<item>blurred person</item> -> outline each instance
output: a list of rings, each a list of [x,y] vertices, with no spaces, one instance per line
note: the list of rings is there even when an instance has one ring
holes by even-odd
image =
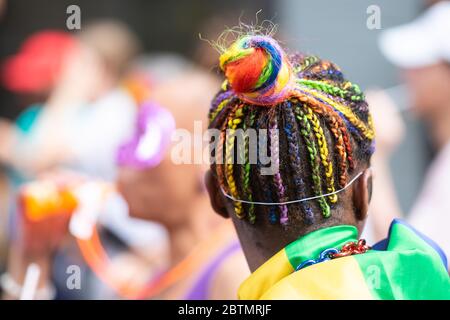
[[[69,34],[65,32],[53,30],[45,30],[34,33],[26,39],[21,46],[18,53],[6,59],[2,65],[1,79],[4,87],[16,95],[22,102],[27,104],[27,108],[19,115],[14,124],[4,118],[0,120],[1,139],[0,142],[0,161],[9,165],[13,159],[12,151],[16,142],[16,138],[21,135],[27,136],[29,133],[42,108],[42,104],[47,100],[59,81],[65,61],[76,46],[76,40]]]
[[[2,139],[2,157],[9,167],[13,184],[13,191],[25,181],[54,168],[65,166],[112,180],[115,172],[114,153],[120,143],[131,134],[136,110],[135,103],[125,90],[118,88],[120,79],[137,50],[137,41],[127,28],[115,22],[103,21],[86,26],[76,38],[66,33],[57,31],[48,31],[38,32],[25,41],[19,53],[5,62],[3,72],[3,81],[10,90],[19,94],[30,93],[42,97],[41,104],[32,105],[24,111]],[[15,233],[17,212],[13,200],[11,210],[12,218],[10,234]],[[16,255],[12,252],[12,260]]]
[[[163,225],[168,230],[169,244],[169,268],[176,266],[190,256],[196,245],[210,242],[208,261],[202,263],[200,268],[155,296],[161,299],[235,299],[238,286],[249,272],[232,228],[222,222],[212,214],[203,184],[203,167],[197,164],[176,164],[171,157],[173,145],[156,166],[145,169],[125,165],[121,167],[118,180],[118,189],[128,204],[131,216],[157,222]],[[176,76],[157,86],[152,93],[152,99],[165,107],[173,116],[177,129],[184,129],[194,134],[194,121],[203,121],[210,97],[207,93],[218,85],[217,79],[197,68],[187,68]],[[210,239],[217,235],[221,238],[218,244]]]
[[[127,92],[120,87],[120,80],[138,49],[138,44],[133,34],[124,26],[117,22],[107,21],[100,21],[84,27],[77,37],[77,44],[64,61],[56,86],[30,126],[30,134],[24,136],[18,133],[11,139],[10,164],[31,176],[56,166],[63,165],[112,180],[115,174],[114,153],[120,143],[131,135],[136,111],[135,103]]]
[[[152,88],[152,99],[169,106],[167,110],[153,103],[145,102],[139,107],[134,136],[120,147],[116,158],[120,167],[118,183],[118,188],[128,203],[123,207],[119,206],[122,213],[129,209],[131,217],[159,222],[168,229],[169,241],[169,264],[162,263],[169,271],[187,258],[192,263],[193,251],[199,243],[208,243],[207,252],[202,252],[200,260],[193,263],[202,265],[201,270],[195,270],[162,292],[158,292],[157,298],[220,299],[236,299],[237,286],[248,273],[243,256],[232,229],[228,227],[221,227],[221,222],[211,214],[207,196],[202,185],[203,169],[197,165],[177,165],[173,163],[166,145],[170,136],[170,128],[176,124],[178,128],[186,128],[193,133],[193,120],[202,120],[210,98],[201,93],[204,88],[217,84],[215,79],[193,68],[187,68],[172,79]],[[125,284],[135,292],[151,278],[154,262],[147,260],[147,264],[137,256],[123,252],[112,256],[107,273],[115,275],[113,281],[107,276],[106,282],[122,292],[121,287]],[[28,255],[20,255],[15,266],[14,279],[18,284],[23,278],[26,269],[22,262]],[[147,251],[154,252],[160,241],[154,241],[147,246]],[[154,260],[166,262],[165,252],[160,251],[158,257],[153,256]],[[120,218],[113,223],[107,223],[116,232],[118,223],[125,223]],[[156,297],[144,291],[138,298]],[[103,290],[97,297],[111,297]],[[219,242],[211,240],[219,232]],[[44,261],[42,267],[45,271],[49,262]],[[43,288],[47,281],[41,279]],[[125,236],[119,229],[118,236]],[[205,254],[210,261],[203,261]]]
[[[405,134],[405,127],[397,106],[390,96],[385,91],[374,89],[366,91],[366,99],[370,106],[372,106],[371,111],[375,128],[377,134],[376,145],[376,151],[372,158],[374,176],[376,177],[373,183],[374,192],[369,210],[369,214],[364,232],[364,236],[374,241],[380,241],[388,231],[392,220],[398,218],[402,218],[403,214],[398,201],[390,172],[390,165],[389,160],[390,156],[403,138]]]
[[[4,87],[16,95],[19,99],[27,102],[27,110],[21,113],[14,124],[5,119],[0,119],[1,138],[0,143],[0,161],[7,162],[11,157],[10,153],[13,146],[14,128],[23,133],[28,132],[40,109],[42,104],[48,99],[51,92],[55,87],[57,83],[63,67],[63,63],[69,54],[75,47],[75,39],[69,34],[65,32],[53,30],[43,30],[35,33],[25,39],[20,48],[18,53],[8,58],[3,62],[1,70],[1,80]]]
[[[68,53],[57,55],[62,49],[55,50],[54,46],[33,37],[34,45],[34,56],[43,56],[44,61],[60,62],[61,68],[49,68],[52,72],[48,86],[43,86],[51,92],[43,105],[28,108],[19,118],[18,124],[10,132],[10,138],[5,140],[9,148],[4,148],[4,160],[27,178],[39,177],[41,173],[61,167],[67,167],[110,182],[114,180],[116,167],[115,157],[119,145],[132,134],[138,106],[131,91],[122,86],[122,79],[128,69],[128,65],[135,56],[139,46],[133,34],[122,24],[111,21],[99,21],[87,26],[76,37]],[[101,221],[131,247],[151,256],[151,250],[141,250],[145,243],[160,242],[162,230],[154,224],[130,221],[123,210],[124,204],[117,198],[108,213]],[[28,74],[30,79],[37,74],[36,68],[31,68],[32,63],[18,66],[8,61],[20,60],[15,57],[7,61],[4,76],[7,83],[18,83],[11,80],[13,76],[19,78],[18,74]],[[54,52],[53,59],[49,59],[45,54]],[[12,253],[10,258],[14,260],[16,255]],[[26,77],[21,77],[25,83]]]
[[[13,123],[6,119],[0,119],[0,156],[1,170],[5,172],[1,177],[1,196],[0,217],[2,222],[0,226],[1,242],[6,246],[8,233],[7,229],[10,224],[8,216],[14,209],[15,203],[13,199],[16,187],[22,183],[24,178],[18,171],[13,170],[10,164],[11,156],[11,151],[14,147],[14,137],[18,134],[26,136],[29,132],[33,122],[38,114],[42,104],[48,97],[51,91],[55,86],[61,71],[63,62],[75,45],[75,41],[71,35],[65,32],[53,30],[45,30],[34,33],[24,41],[18,53],[6,60],[2,66],[2,83],[4,87],[15,94],[18,99],[19,104],[28,106]]]
[[[25,39],[21,45],[17,53],[9,57],[3,62],[2,67],[1,80],[5,88],[17,95],[27,95],[36,97],[34,100],[41,102],[45,101],[58,82],[62,71],[63,65],[70,52],[75,49],[76,41],[72,35],[63,31],[49,29],[35,32]]]
[[[380,48],[389,61],[401,69],[402,78],[407,88],[412,112],[420,119],[424,121],[434,149],[437,153],[427,172],[422,188],[407,218],[417,229],[431,236],[443,249],[448,255],[450,251],[450,237],[447,231],[447,227],[450,223],[450,207],[445,200],[450,193],[450,135],[450,47],[448,39],[450,35],[450,2],[445,1],[434,4],[420,17],[409,24],[393,28],[384,32],[380,39]],[[375,159],[375,166],[386,168],[380,172],[380,180],[386,181],[375,187],[375,191],[382,190],[387,193],[386,197],[380,197],[378,203],[374,208],[374,217],[378,220],[379,208],[388,208],[396,215],[402,214],[398,204],[389,169],[388,164],[392,151],[403,138],[403,124],[398,114],[395,110],[395,102],[389,99],[385,93],[379,92],[374,95],[373,100],[374,109],[379,109],[379,119],[375,123],[386,138],[378,142],[379,147]]]
[[[226,82],[213,101],[209,112],[210,122],[209,128],[221,130],[222,137],[214,147],[215,156],[219,159],[225,154],[225,163],[219,162],[213,164],[205,179],[213,208],[219,215],[231,219],[237,232],[252,274],[239,288],[240,299],[450,299],[450,280],[447,273],[445,256],[435,244],[401,220],[393,220],[388,238],[370,248],[360,236],[366,220],[371,196],[372,181],[371,158],[374,148],[374,133],[371,116],[363,93],[357,85],[345,79],[341,70],[333,63],[314,56],[299,54],[287,55],[275,40],[268,36],[243,34],[222,53],[219,64],[226,77]],[[261,163],[251,163],[248,155],[255,141],[230,139],[226,132],[245,128],[274,130],[269,138],[271,163],[277,168],[273,173],[264,175]],[[239,146],[245,156],[242,164],[236,162]]]

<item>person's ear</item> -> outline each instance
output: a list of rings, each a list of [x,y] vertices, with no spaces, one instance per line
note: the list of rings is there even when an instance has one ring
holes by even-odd
[[[363,221],[367,218],[369,206],[372,190],[372,171],[369,167],[368,169],[364,170],[363,174],[355,181],[353,188],[353,203],[355,210],[355,216],[358,221]]]
[[[210,199],[211,205],[215,212],[225,218],[229,218],[229,216],[219,185],[216,177],[212,174],[211,170],[208,170],[205,175],[205,183],[208,194]]]

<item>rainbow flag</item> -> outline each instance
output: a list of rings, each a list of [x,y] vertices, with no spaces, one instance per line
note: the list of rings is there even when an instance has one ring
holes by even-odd
[[[401,220],[394,220],[391,225],[388,237],[375,245],[366,253],[334,259],[312,265],[296,271],[297,266],[307,260],[317,258],[325,249],[332,248],[340,249],[344,244],[357,240],[358,233],[356,227],[347,225],[336,226],[317,230],[300,238],[287,246],[260,267],[241,285],[238,295],[240,299],[386,299],[450,299],[450,281],[445,254],[434,242]]]

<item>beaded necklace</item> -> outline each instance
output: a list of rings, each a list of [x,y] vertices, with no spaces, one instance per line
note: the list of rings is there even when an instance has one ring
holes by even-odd
[[[366,244],[366,240],[360,239],[361,240],[346,243],[343,247],[339,250],[335,248],[329,248],[322,251],[317,259],[309,259],[305,261],[298,265],[295,271],[298,271],[306,267],[322,262],[337,258],[360,254],[365,253],[372,248]]]

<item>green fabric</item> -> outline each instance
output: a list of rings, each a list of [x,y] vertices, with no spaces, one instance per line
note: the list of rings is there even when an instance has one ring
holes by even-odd
[[[318,258],[321,252],[326,249],[331,248],[340,249],[345,244],[349,242],[357,241],[358,231],[356,227],[348,225],[341,225],[320,229],[310,233],[302,237],[285,247],[286,254],[290,263],[294,269],[303,262],[310,259],[314,259]]]
[[[450,299],[450,280],[447,268],[444,264],[442,258],[436,245],[430,240],[416,231],[410,226],[396,219],[391,226],[386,248],[382,250],[371,249],[366,253],[352,256],[357,262],[364,277],[367,286],[375,299],[406,299],[410,300],[425,299]],[[305,261],[311,259],[317,259],[322,251],[329,248],[341,249],[344,244],[357,240],[358,230],[353,226],[341,225],[317,230],[302,237],[290,244],[285,249],[286,255],[293,269]],[[339,277],[343,275],[335,275]]]
[[[404,224],[394,222],[391,226],[389,241],[387,246],[386,251],[380,251],[372,250],[364,254],[354,256],[358,263],[365,277],[367,286],[375,298],[382,299],[406,299],[410,300],[423,299],[450,299],[450,280],[448,272],[438,252],[418,234],[411,228]]]

